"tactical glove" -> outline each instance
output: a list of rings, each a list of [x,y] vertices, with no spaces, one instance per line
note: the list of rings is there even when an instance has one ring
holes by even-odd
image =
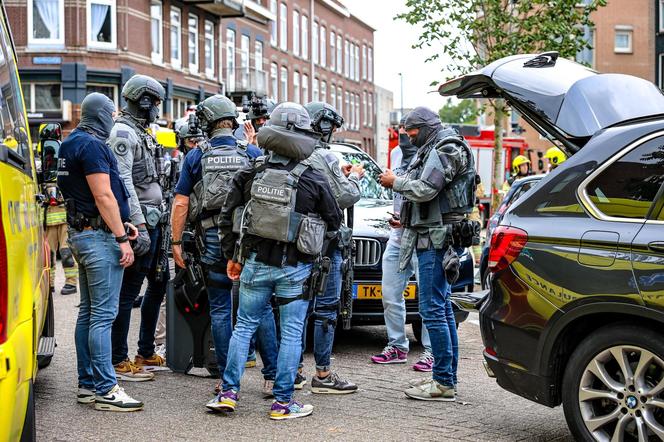
[[[452,247],[448,247],[443,259],[443,266],[445,274],[447,281],[451,284],[455,283],[459,277],[460,271],[460,261],[458,255]]]
[[[144,227],[138,227],[138,235],[137,239],[133,242],[132,247],[136,256],[142,256],[146,254],[150,251],[151,242],[148,230]]]

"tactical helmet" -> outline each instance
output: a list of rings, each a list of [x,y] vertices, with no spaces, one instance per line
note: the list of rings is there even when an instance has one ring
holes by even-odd
[[[217,94],[206,99],[199,104],[196,109],[196,115],[200,121],[201,126],[204,131],[209,132],[213,129],[214,123],[222,119],[231,119],[236,120],[239,116],[236,105],[228,98],[222,95]]]
[[[306,104],[305,107],[311,119],[311,126],[313,130],[327,136],[335,130],[333,129],[342,127],[344,123],[344,119],[338,113],[334,107],[326,103],[318,101],[319,102],[311,102]]]
[[[544,158],[548,158],[552,165],[556,166],[564,162],[568,158],[565,154],[559,147],[553,146],[546,151]]]
[[[519,156],[515,157],[512,163],[512,171],[515,175],[519,173],[519,167],[524,164],[529,164],[530,160],[526,157],[522,155],[517,155]]]
[[[40,125],[39,132],[39,141],[48,140],[52,140],[61,141],[62,133],[60,124],[56,123],[45,123]]]
[[[143,75],[134,75],[126,82],[122,89],[122,95],[126,100],[136,102],[146,93],[156,99],[163,100],[165,99],[165,89],[158,81],[151,77]]]
[[[246,116],[247,120],[253,120],[261,118],[269,119],[271,114],[275,107],[277,103],[271,99],[261,100],[261,105],[250,105]]]
[[[269,120],[265,126],[276,126],[285,128],[290,130],[295,129],[310,132],[311,130],[311,119],[308,112],[302,105],[292,102],[284,102],[276,106],[272,112]]]

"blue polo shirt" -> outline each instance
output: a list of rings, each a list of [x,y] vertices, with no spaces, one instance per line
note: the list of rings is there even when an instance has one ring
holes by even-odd
[[[186,196],[190,196],[193,190],[195,184],[202,180],[202,174],[201,161],[203,153],[201,148],[190,150],[185,157],[178,182],[175,188],[175,193]],[[214,148],[224,146],[236,146],[236,139],[232,136],[221,136],[210,139],[210,145]],[[249,144],[246,151],[249,158],[254,159],[262,155],[262,151],[253,144]]]
[[[65,140],[60,147],[58,162],[58,175],[57,182],[65,200],[73,200],[76,210],[88,217],[95,217],[100,216],[94,198],[85,176],[97,173],[109,174],[111,189],[118,203],[122,220],[128,222],[130,213],[129,204],[129,193],[119,173],[116,158],[107,145],[99,139],[83,130],[75,129]]]

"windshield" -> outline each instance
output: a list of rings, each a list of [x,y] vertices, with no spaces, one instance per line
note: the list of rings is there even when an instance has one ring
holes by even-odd
[[[331,150],[339,159],[341,166],[348,163],[357,164],[364,163],[365,174],[363,178],[360,182],[361,198],[375,199],[392,200],[393,198],[391,190],[383,188],[379,183],[378,178],[382,171],[372,159],[367,154],[359,152],[340,152]]]

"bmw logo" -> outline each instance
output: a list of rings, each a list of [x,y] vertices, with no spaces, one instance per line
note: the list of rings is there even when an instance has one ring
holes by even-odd
[[[628,396],[626,399],[626,406],[631,409],[635,409],[638,403],[638,402],[635,396]]]

